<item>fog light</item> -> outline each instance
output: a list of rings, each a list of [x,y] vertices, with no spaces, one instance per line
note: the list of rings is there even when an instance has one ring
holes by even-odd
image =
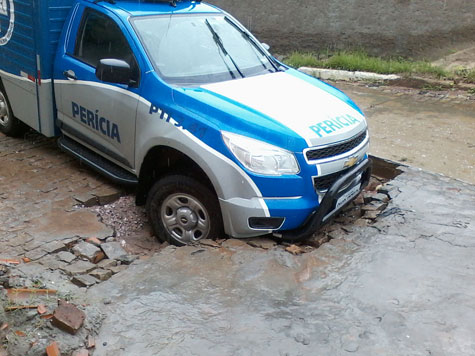
[[[281,217],[253,217],[249,218],[249,225],[251,228],[258,229],[277,229],[281,227],[283,225],[285,218]]]

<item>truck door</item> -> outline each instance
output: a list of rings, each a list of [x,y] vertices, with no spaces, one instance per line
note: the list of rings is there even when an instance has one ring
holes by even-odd
[[[55,70],[63,79],[55,80],[55,90],[58,107],[58,118],[64,133],[119,164],[134,169],[136,112],[140,90],[140,70],[129,39],[127,33],[122,24],[103,13],[90,8],[86,8],[78,25],[77,35],[71,34],[63,55],[56,58]],[[95,74],[96,67],[101,59],[120,59],[125,61],[130,65],[132,72],[132,79],[129,85],[116,84],[103,82],[98,79]]]

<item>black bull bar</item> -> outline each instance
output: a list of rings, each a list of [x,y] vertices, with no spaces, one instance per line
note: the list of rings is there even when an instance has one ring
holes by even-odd
[[[302,226],[296,229],[276,232],[272,235],[276,237],[289,242],[297,242],[308,238],[316,232],[321,227],[333,216],[339,212],[346,204],[332,211],[333,206],[335,203],[337,198],[343,194],[340,190],[361,174],[361,181],[360,192],[368,185],[371,175],[372,164],[369,158],[367,158],[338,179],[329,189],[326,193],[319,206],[316,210],[311,213]]]

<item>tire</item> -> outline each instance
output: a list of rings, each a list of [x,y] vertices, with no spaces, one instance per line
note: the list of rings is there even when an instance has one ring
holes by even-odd
[[[0,83],[0,132],[1,132],[8,136],[16,137],[20,136],[25,132],[27,127],[22,122],[15,118],[5,91],[2,85]]]
[[[223,226],[221,212],[218,201],[215,195],[210,189],[193,178],[182,175],[169,175],[157,181],[150,190],[147,200],[147,211],[154,233],[161,241],[180,246],[194,243],[202,239],[214,239],[223,235]]]

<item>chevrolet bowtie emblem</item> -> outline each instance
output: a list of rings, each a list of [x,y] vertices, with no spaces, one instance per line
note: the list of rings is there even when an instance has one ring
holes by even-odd
[[[352,157],[351,157],[344,163],[344,167],[347,168],[354,166],[357,162],[358,161],[358,157],[356,156]]]

